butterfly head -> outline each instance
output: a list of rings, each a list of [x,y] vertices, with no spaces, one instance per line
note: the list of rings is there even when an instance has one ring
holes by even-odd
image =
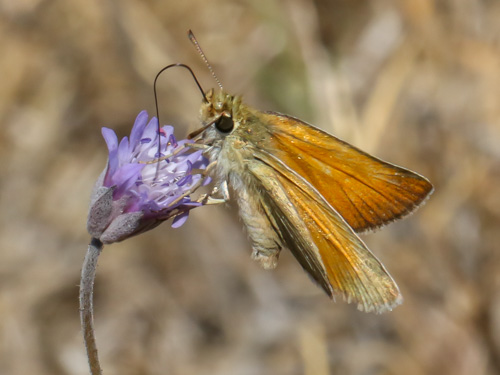
[[[204,126],[214,125],[213,127],[220,135],[224,136],[229,134],[237,127],[241,120],[238,115],[241,104],[241,97],[229,95],[225,91],[210,89],[205,95],[206,101],[203,102],[201,108],[201,119]]]

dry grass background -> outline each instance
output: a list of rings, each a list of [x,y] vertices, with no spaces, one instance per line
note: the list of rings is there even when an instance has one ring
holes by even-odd
[[[104,249],[98,270],[95,305],[97,339],[105,374],[310,374],[500,374],[500,106],[500,1],[363,0],[279,0],[197,1],[1,0],[0,5],[0,160],[0,374],[87,374],[87,365],[80,332],[77,299],[80,268],[89,238],[84,226],[91,187],[106,162],[106,149],[99,129],[105,125],[127,135],[139,110],[153,111],[152,81],[157,71],[172,61],[191,65],[206,89],[215,84],[185,34],[192,27],[227,91],[241,94],[256,108],[286,112],[318,125],[379,156],[415,170],[430,178],[437,189],[426,205],[410,218],[363,237],[392,273],[405,295],[405,303],[390,314],[378,316],[359,312],[352,306],[331,302],[306,276],[289,254],[283,254],[276,272],[266,272],[249,259],[250,248],[233,207],[209,207],[193,211],[187,224],[176,231],[166,224],[150,233]],[[200,94],[186,72],[172,69],[159,83],[162,122],[175,124],[178,139],[196,128]]]

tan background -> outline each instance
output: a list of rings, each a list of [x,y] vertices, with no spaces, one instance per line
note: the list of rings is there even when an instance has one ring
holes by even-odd
[[[116,374],[308,374],[500,374],[500,162],[500,2],[463,0],[283,1],[198,1],[0,0],[0,172],[0,374],[87,374],[87,366],[79,326],[77,298],[80,268],[89,238],[84,228],[90,189],[106,161],[106,148],[99,128],[112,127],[122,136],[128,133],[139,110],[153,111],[152,81],[159,68],[175,61],[190,64],[206,89],[215,84],[185,34],[192,27],[227,91],[244,94],[247,102],[258,108],[289,113],[324,128],[378,156],[421,172],[433,182],[437,191],[419,212],[374,234],[363,237],[397,279],[406,301],[392,313],[379,316],[362,313],[341,302],[333,303],[311,283],[289,253],[283,255],[276,272],[266,272],[248,257],[251,251],[233,206],[196,209],[185,226],[174,231],[167,223],[149,233],[104,249],[98,271],[95,300],[97,339],[105,375]],[[161,121],[175,125],[178,139],[196,128],[200,95],[186,71],[172,70],[160,80]]]

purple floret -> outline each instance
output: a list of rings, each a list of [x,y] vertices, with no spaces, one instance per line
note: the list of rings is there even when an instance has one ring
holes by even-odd
[[[102,133],[109,151],[108,164],[95,186],[89,214],[88,229],[91,234],[105,243],[116,242],[150,229],[169,218],[174,216],[173,227],[180,227],[187,219],[189,210],[200,205],[188,196],[179,199],[182,195],[192,192],[193,188],[204,176],[197,174],[193,174],[193,170],[205,169],[209,161],[200,152],[187,148],[180,150],[189,140],[176,141],[172,126],[163,126],[158,133],[158,121],[154,116],[150,121],[146,111],[142,111],[137,117],[129,138],[125,137],[119,142],[115,132],[108,128],[103,128]],[[176,155],[156,163],[157,155],[170,155],[177,150]],[[205,178],[204,185],[210,182],[208,178]],[[160,151],[158,154],[158,144],[160,140]],[[154,163],[147,164],[150,160]]]

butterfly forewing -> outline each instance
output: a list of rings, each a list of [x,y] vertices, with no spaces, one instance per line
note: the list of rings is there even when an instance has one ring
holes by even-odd
[[[274,216],[277,220],[278,229],[285,244],[289,248],[305,270],[318,282],[329,295],[342,295],[347,301],[357,303],[360,310],[382,312],[391,309],[402,301],[397,286],[385,269],[338,213],[326,202],[314,187],[270,154],[259,152],[256,156],[257,160],[248,164],[250,172],[262,189],[263,205],[274,211]]]
[[[411,171],[388,163],[369,155],[341,140],[295,118],[275,113],[257,113],[261,121],[267,124],[269,136],[266,147],[268,151],[314,186],[319,192],[336,210],[355,231],[359,232],[380,227],[413,211],[432,191],[432,185],[423,177]]]

